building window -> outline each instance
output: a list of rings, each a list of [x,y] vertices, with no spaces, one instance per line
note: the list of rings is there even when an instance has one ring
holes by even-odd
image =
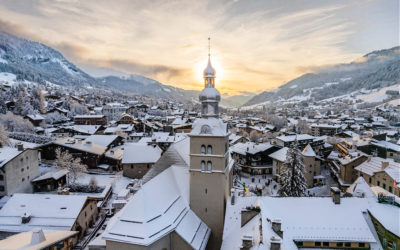
[[[337,242],[337,247],[343,247],[343,242]]]
[[[315,246],[321,246],[321,242],[315,242]]]
[[[201,171],[205,171],[205,161],[201,161]]]
[[[329,242],[323,242],[323,246],[325,247],[329,247]]]
[[[211,173],[212,169],[212,163],[213,162],[209,161],[207,163],[207,171],[210,171]]]
[[[212,154],[212,147],[213,146],[209,145],[207,147],[207,154]]]
[[[0,185],[0,191],[4,191],[4,186],[2,185]]]
[[[365,243],[360,243],[362,242],[358,243],[359,247],[365,248],[363,247],[365,247]]]
[[[0,181],[3,181],[4,180],[4,176],[2,175],[0,175]]]
[[[392,186],[389,186],[389,192],[392,193]]]
[[[207,194],[207,189],[205,189],[205,193]]]
[[[382,187],[384,188],[382,189],[386,189],[386,184],[384,182]]]
[[[349,242],[345,242],[345,247],[351,247],[351,243]]]
[[[380,186],[380,181],[377,181],[377,186]]]
[[[25,180],[25,178],[22,178],[22,182],[26,181]]]
[[[372,178],[370,176],[369,178],[369,182],[371,185],[372,181]]]
[[[206,154],[206,149],[205,145],[201,145],[201,154]]]
[[[25,171],[24,170],[24,168],[21,168],[21,172]]]

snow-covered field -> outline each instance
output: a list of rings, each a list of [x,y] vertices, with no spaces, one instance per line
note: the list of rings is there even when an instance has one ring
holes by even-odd
[[[11,85],[16,82],[16,75],[11,73],[5,72],[0,72],[0,83],[9,83]]]

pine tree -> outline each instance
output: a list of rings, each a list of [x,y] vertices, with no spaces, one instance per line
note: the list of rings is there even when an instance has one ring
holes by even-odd
[[[282,180],[282,185],[280,190],[281,196],[288,196],[297,197],[304,196],[307,188],[306,181],[303,172],[305,167],[304,166],[302,154],[298,147],[297,139],[296,139],[287,152],[286,159],[284,166],[283,172],[281,176]]]
[[[23,109],[25,104],[25,94],[23,89],[21,88],[19,88],[18,93],[18,97],[15,106],[15,111],[14,111],[16,114],[21,115],[23,113]]]

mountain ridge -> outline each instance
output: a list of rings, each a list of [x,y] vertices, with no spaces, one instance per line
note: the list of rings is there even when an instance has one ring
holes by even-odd
[[[314,73],[307,73],[293,79],[276,89],[271,91],[265,91],[255,96],[243,105],[243,107],[255,105],[275,101],[279,99],[286,99],[295,98],[303,100],[319,100],[326,99],[350,93],[356,90],[363,89],[370,89],[381,88],[394,85],[400,82],[400,45],[392,48],[374,51],[370,52],[350,63],[346,64],[339,64],[323,68]]]

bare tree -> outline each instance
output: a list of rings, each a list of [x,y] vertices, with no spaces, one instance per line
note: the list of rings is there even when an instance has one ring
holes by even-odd
[[[79,176],[83,174],[83,173],[87,171],[87,169],[86,165],[82,164],[80,158],[75,158],[67,151],[63,151],[62,152],[60,148],[56,148],[56,159],[53,166],[59,169],[65,169],[69,171],[68,177],[70,182],[68,183],[73,184],[74,184]]]
[[[93,178],[92,176],[89,182],[89,191],[94,192],[96,191],[98,187],[98,183],[97,179],[93,176]]]
[[[4,146],[8,145],[9,140],[7,131],[5,130],[4,126],[0,125],[0,147],[4,147]]]
[[[249,139],[253,142],[259,142],[259,133],[258,135],[257,131],[253,130],[250,132],[250,137]]]

